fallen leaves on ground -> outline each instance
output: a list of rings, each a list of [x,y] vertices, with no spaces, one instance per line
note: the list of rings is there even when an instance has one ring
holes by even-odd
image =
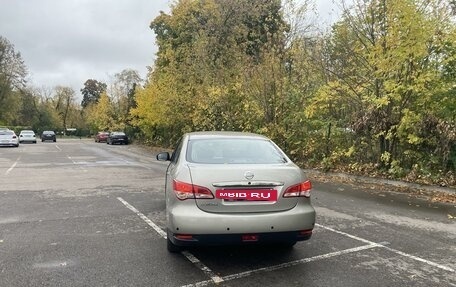
[[[427,190],[413,187],[399,186],[392,185],[383,183],[374,183],[375,179],[372,179],[373,182],[368,183],[363,181],[358,178],[347,175],[342,176],[329,174],[327,173],[311,172],[309,175],[310,179],[315,181],[328,183],[329,182],[335,182],[353,185],[354,187],[361,188],[373,191],[374,190],[380,192],[395,192],[407,194],[411,196],[418,197],[428,200],[432,202],[449,203],[456,203],[456,192],[452,193],[435,190]]]

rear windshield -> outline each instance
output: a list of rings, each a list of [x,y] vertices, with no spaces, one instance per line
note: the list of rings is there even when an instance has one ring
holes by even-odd
[[[186,158],[188,162],[214,164],[270,164],[283,163],[287,162],[285,157],[269,140],[255,139],[247,139],[232,138],[228,139],[204,139],[190,140],[188,146]]]
[[[13,135],[13,132],[11,131],[0,131],[0,135]]]

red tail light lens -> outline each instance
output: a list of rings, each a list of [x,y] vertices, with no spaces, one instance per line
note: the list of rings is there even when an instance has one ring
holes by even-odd
[[[209,189],[204,187],[191,184],[174,180],[173,183],[173,189],[175,193],[177,198],[181,200],[192,199],[213,199],[214,197],[212,193]]]
[[[255,242],[259,240],[259,236],[255,234],[244,234],[246,235],[242,235],[242,241],[245,242]]]
[[[181,240],[185,240],[189,241],[193,240],[193,236],[188,234],[176,234],[173,236],[177,239]]]
[[[310,181],[308,179],[307,181],[294,185],[288,188],[283,195],[283,197],[310,197],[310,193],[312,188],[312,185]]]

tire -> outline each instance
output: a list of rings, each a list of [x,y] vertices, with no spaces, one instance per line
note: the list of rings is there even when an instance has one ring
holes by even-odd
[[[181,252],[182,248],[179,246],[178,246],[171,242],[171,241],[168,237],[167,239],[167,248],[168,252],[173,253],[177,253]]]

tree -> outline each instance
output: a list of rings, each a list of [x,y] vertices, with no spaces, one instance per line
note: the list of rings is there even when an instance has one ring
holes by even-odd
[[[55,89],[54,102],[54,106],[59,115],[61,120],[60,127],[63,131],[64,135],[66,135],[66,129],[72,126],[68,124],[72,124],[71,119],[73,114],[78,112],[76,109],[78,105],[75,104],[75,93],[73,89],[69,87],[57,86]]]
[[[88,79],[84,84],[84,88],[81,89],[81,94],[82,92],[83,98],[81,104],[82,107],[85,108],[90,104],[97,103],[100,97],[101,93],[105,92],[107,88],[106,84],[93,79]]]
[[[87,116],[87,120],[92,130],[99,131],[107,131],[115,129],[118,129],[118,127],[114,121],[113,116],[113,109],[111,101],[109,97],[105,91],[100,96],[98,103],[87,106],[87,110],[88,112]]]
[[[447,113],[443,111],[441,103],[447,101],[454,108],[448,97],[452,90],[451,84],[445,78],[444,71],[448,71],[450,59],[454,59],[454,37],[455,27],[448,4],[443,1],[413,1],[405,0],[397,1],[374,0],[370,1],[355,1],[352,9],[345,8],[343,19],[333,27],[333,32],[327,43],[325,71],[328,82],[314,99],[314,105],[321,116],[341,123],[340,128],[349,128],[356,136],[356,143],[348,150],[339,152],[340,157],[357,155],[366,162],[374,162],[384,169],[395,174],[403,174],[404,170],[411,169],[414,163],[440,161],[442,166],[446,166],[445,157],[437,156],[439,138],[446,138],[442,133],[431,135],[420,129],[428,119],[437,118]],[[425,149],[417,153],[417,148],[428,139],[424,135],[430,136],[435,140]],[[442,118],[430,126],[436,127],[441,120],[452,120]],[[447,138],[446,142],[455,142]]]
[[[19,52],[16,52],[13,45],[4,37],[0,36],[0,122],[11,123],[15,118],[20,106],[20,99],[19,99],[21,90],[25,87],[27,71],[26,67]]]
[[[180,133],[190,130],[258,130],[263,116],[261,91],[253,92],[247,88],[252,82],[251,76],[259,76],[255,72],[262,61],[272,55],[278,55],[283,51],[285,43],[284,32],[288,29],[282,18],[280,1],[273,0],[258,2],[245,0],[241,1],[222,1],[216,0],[194,1],[184,0],[178,2],[173,8],[170,15],[163,13],[152,22],[151,27],[155,32],[159,49],[154,69],[145,88],[146,92],[139,92],[137,99],[137,107],[133,112],[142,126],[148,122],[151,126],[142,128],[157,131],[156,138],[163,138],[172,143]],[[153,102],[162,107],[153,108],[142,106]],[[274,89],[268,89],[268,96],[273,97]],[[174,130],[167,135],[157,134],[168,130]],[[152,115],[146,114],[153,111],[157,113]]]

